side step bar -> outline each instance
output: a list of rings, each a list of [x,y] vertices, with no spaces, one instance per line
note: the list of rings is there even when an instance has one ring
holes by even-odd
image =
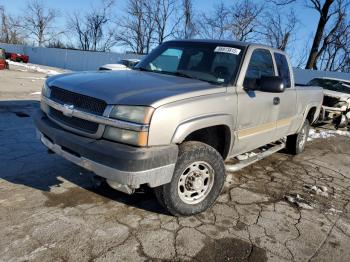
[[[273,146],[265,151],[258,153],[254,156],[247,158],[249,159],[239,161],[238,163],[234,164],[227,164],[225,165],[226,171],[231,172],[235,172],[240,170],[250,165],[279,151],[285,148],[286,147],[286,143],[284,142],[280,142],[280,143]]]

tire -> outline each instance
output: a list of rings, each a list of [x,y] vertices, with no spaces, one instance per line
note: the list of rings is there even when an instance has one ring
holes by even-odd
[[[166,208],[173,216],[188,216],[200,213],[211,207],[221,192],[225,181],[225,169],[224,162],[221,156],[215,149],[208,145],[200,142],[184,142],[179,147],[179,153],[172,180],[170,183],[154,188],[156,197],[162,206]]]
[[[286,148],[288,152],[289,153],[295,155],[299,154],[304,151],[305,145],[306,144],[309,133],[310,128],[310,124],[307,118],[298,134],[291,135],[287,137]]]

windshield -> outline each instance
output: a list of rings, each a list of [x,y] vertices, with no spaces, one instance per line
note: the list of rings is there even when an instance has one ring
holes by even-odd
[[[325,89],[338,92],[350,94],[350,82],[345,82],[338,80],[328,79],[314,78],[316,79],[312,79],[308,84],[309,85],[319,86]]]
[[[211,43],[189,42],[168,42],[158,47],[140,62],[135,68],[136,70],[140,70],[173,75],[201,80],[214,84],[227,84],[235,78],[242,58],[244,47],[240,46],[226,45]]]

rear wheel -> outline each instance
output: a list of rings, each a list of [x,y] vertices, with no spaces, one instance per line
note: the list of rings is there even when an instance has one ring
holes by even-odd
[[[225,179],[225,171],[224,162],[220,154],[213,148],[203,143],[197,142],[186,142],[180,146],[178,159],[172,180],[169,184],[163,185],[155,189],[156,196],[160,203],[172,214],[178,216],[187,216],[196,214],[202,212],[212,206],[222,189]]]
[[[296,155],[302,152],[303,152],[309,134],[310,126],[308,119],[306,119],[299,133],[292,135],[288,136],[287,139],[286,147],[288,152],[292,154]]]

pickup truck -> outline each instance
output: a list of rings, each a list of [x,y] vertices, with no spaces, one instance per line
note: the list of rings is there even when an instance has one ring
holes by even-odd
[[[101,71],[64,74],[50,77],[42,87],[41,108],[33,118],[41,141],[50,150],[104,178],[112,188],[131,194],[143,184],[154,189],[157,200],[174,216],[186,216],[199,213],[212,206],[224,186],[226,170],[235,171],[283,148],[294,154],[301,153],[305,146],[310,126],[319,114],[323,97],[322,88],[295,86],[290,61],[282,51],[262,45],[230,41],[198,40],[175,40],[161,44],[142,60],[132,71]],[[224,166],[225,161],[263,147],[254,157]]]

